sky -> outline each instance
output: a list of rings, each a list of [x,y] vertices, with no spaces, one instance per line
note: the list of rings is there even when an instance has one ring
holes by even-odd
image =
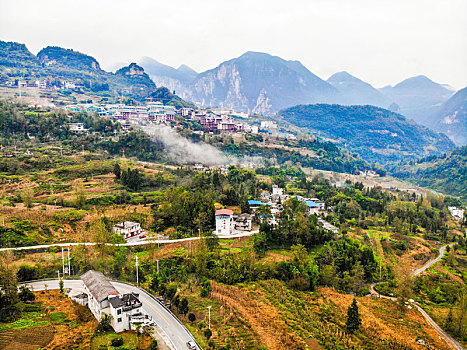
[[[0,0],[0,40],[24,43],[34,55],[42,48],[51,45],[74,49],[95,57],[105,70],[117,63],[130,63],[147,56],[174,67],[185,64],[199,72],[216,67],[223,61],[239,56],[247,51],[261,51],[287,59],[300,61],[311,71],[324,79],[336,72],[344,70],[377,87],[395,84],[409,77],[422,74],[439,83],[448,84],[457,89],[467,86],[467,0],[204,0]]]

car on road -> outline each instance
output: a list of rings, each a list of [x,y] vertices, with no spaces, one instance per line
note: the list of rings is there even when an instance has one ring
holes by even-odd
[[[142,234],[138,237],[141,239],[146,238],[146,234]]]
[[[187,344],[188,349],[193,350],[198,350],[198,348],[195,342],[193,341],[189,341],[185,344]]]

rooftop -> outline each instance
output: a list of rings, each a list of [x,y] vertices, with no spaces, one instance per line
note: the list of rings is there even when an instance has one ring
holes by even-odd
[[[218,209],[220,210],[216,210],[215,214],[216,216],[221,215],[231,216],[233,215],[233,211],[229,209]]]
[[[90,270],[81,276],[81,279],[84,283],[90,292],[97,301],[100,302],[104,300],[110,295],[119,295],[119,294],[115,287],[111,284],[109,279],[100,272],[92,270]]]

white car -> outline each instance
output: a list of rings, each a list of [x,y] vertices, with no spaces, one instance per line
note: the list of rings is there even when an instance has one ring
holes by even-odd
[[[185,344],[187,344],[188,349],[193,350],[198,350],[198,348],[195,342],[193,341],[189,341]]]

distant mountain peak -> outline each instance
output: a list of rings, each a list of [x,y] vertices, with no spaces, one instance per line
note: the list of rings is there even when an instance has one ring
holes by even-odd
[[[426,88],[445,89],[442,85],[435,82],[426,76],[424,75],[417,75],[419,76],[410,77],[400,82],[393,87],[396,88],[417,88],[419,89]]]
[[[342,71],[334,74],[326,80],[329,82],[341,82],[345,81],[352,82],[364,82],[346,71]]]
[[[118,70],[117,70],[116,74],[134,76],[143,76],[146,74],[143,68],[134,62],[129,65],[125,67],[123,67]]]

